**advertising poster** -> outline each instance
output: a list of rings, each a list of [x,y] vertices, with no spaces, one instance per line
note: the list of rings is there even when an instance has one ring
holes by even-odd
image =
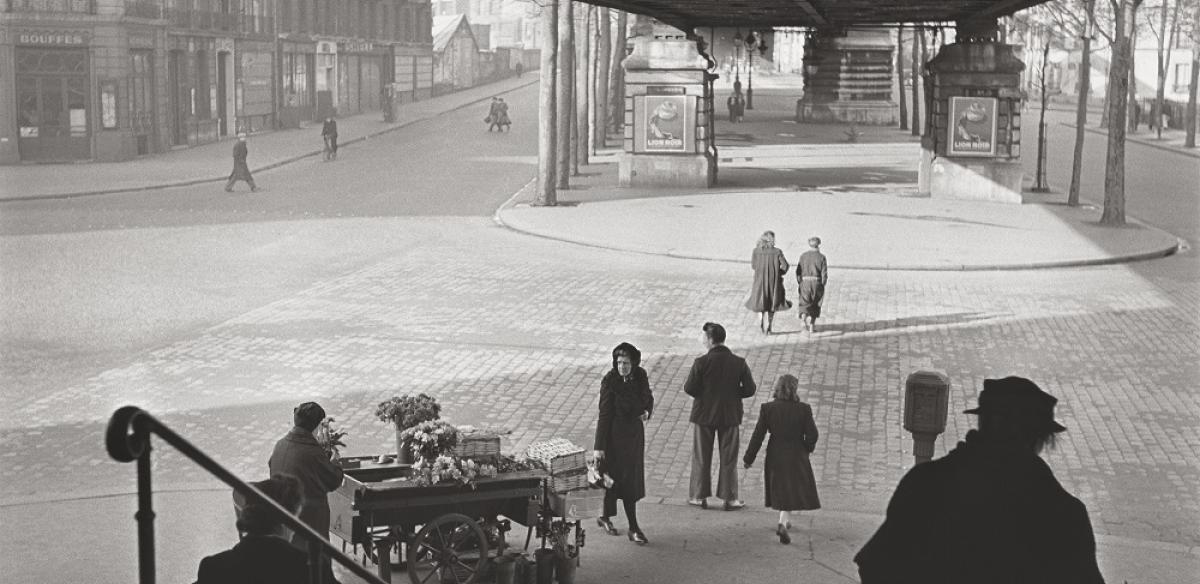
[[[948,156],[995,156],[997,149],[996,139],[997,129],[997,120],[996,116],[998,99],[990,97],[950,97],[949,124]]]
[[[667,152],[680,153],[689,152],[687,141],[690,137],[687,125],[687,109],[690,97],[684,95],[647,95],[642,109],[641,132],[644,142],[644,152]]]

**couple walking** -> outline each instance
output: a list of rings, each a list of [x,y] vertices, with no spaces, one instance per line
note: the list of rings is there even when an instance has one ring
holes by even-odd
[[[792,308],[792,303],[787,300],[783,279],[790,267],[781,250],[775,246],[775,232],[766,230],[760,237],[751,259],[754,277],[749,298],[744,305],[750,310],[760,314],[760,330],[765,334],[773,333],[774,313]],[[828,274],[826,258],[820,251],[821,239],[815,236],[808,239],[810,249],[800,256],[796,272],[798,287],[799,316],[807,332],[814,332],[816,319],[820,317]]]
[[[711,321],[703,326],[703,341],[708,352],[694,361],[683,390],[694,399],[690,419],[694,431],[689,503],[707,509],[707,498],[713,495],[711,480],[714,439],[719,444],[719,469],[716,496],[724,501],[724,510],[737,510],[746,506],[739,498],[736,466],[743,409],[741,400],[753,396],[757,388],[746,361],[725,347],[725,328]],[[642,546],[648,542],[637,521],[636,502],[645,496],[644,465],[645,423],[652,416],[654,401],[646,371],[640,366],[641,354],[632,344],[622,343],[612,351],[613,367],[602,380],[594,455],[612,481],[606,490],[603,513],[596,522],[608,535],[620,535],[612,520],[617,511],[617,499],[622,500],[628,524],[628,539]],[[810,407],[797,398],[798,378],[783,374],[775,384],[774,400],[762,406],[754,434],[742,460],[747,469],[752,465],[768,433],[772,436],[766,448],[765,472],[765,505],[780,511],[777,533],[782,543],[789,543],[790,511],[819,509],[820,505],[809,457],[819,437]]]
[[[689,504],[707,509],[707,498],[713,494],[711,482],[713,443],[717,440],[719,466],[716,496],[723,500],[723,508],[727,511],[743,508],[744,504],[739,498],[736,462],[743,414],[742,400],[753,396],[757,388],[745,358],[736,355],[725,345],[726,335],[724,327],[711,321],[703,326],[703,340],[708,352],[694,361],[685,385],[685,392],[694,399],[690,419],[693,426],[693,445]],[[772,436],[767,445],[764,470],[765,505],[780,511],[777,532],[781,543],[790,543],[790,511],[819,509],[820,505],[809,455],[815,449],[818,433],[810,406],[797,397],[798,378],[786,374],[779,377],[773,388],[772,401],[762,405],[754,432],[743,458],[745,469],[752,466],[768,433]]]

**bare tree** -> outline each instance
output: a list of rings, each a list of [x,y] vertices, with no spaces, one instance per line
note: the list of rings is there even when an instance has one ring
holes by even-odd
[[[919,61],[920,57],[918,42],[918,36],[923,36],[923,30],[921,25],[914,25],[913,29],[911,53],[911,73],[913,78],[913,82],[911,90],[912,106],[911,119],[911,132],[913,136],[920,136],[920,108],[917,79],[919,78],[920,65]]]
[[[1079,202],[1081,183],[1081,176],[1088,103],[1090,94],[1091,74],[1091,35],[1094,28],[1094,12],[1095,0],[1085,0],[1085,21],[1079,36],[1082,40],[1081,57],[1077,80],[1078,87],[1076,115],[1076,130],[1071,179],[1067,202],[1068,206],[1077,206]]]
[[[608,8],[600,8],[597,20],[596,58],[596,74],[593,86],[594,90],[596,107],[594,121],[596,132],[592,143],[594,148],[603,148],[607,146],[607,126],[609,91],[609,68],[611,64],[611,46],[612,42],[610,12]]]
[[[1151,122],[1156,129],[1157,136],[1160,140],[1162,136],[1162,122],[1167,76],[1170,65],[1171,55],[1170,48],[1174,46],[1179,29],[1179,13],[1182,4],[1182,0],[1176,0],[1174,6],[1170,20],[1168,25],[1168,8],[1171,0],[1163,0],[1160,9],[1160,23],[1157,29],[1150,27],[1158,39],[1157,54],[1157,63],[1158,69],[1156,93]]]
[[[593,56],[587,41],[590,28],[595,18],[596,7],[589,5],[576,22],[576,38],[585,40],[576,43],[575,92],[576,104],[574,120],[576,131],[572,147],[574,155],[573,162],[573,175],[578,176],[580,167],[589,165],[589,145],[591,141],[591,132],[589,126],[589,118],[590,96],[588,90],[590,63]]]
[[[1045,116],[1047,108],[1048,92],[1046,80],[1046,71],[1049,61],[1051,47],[1049,31],[1047,29],[1043,46],[1038,82],[1040,87],[1040,98],[1037,153],[1035,185],[1030,189],[1034,192],[1049,192],[1046,175],[1047,174],[1046,161]]]
[[[897,28],[896,59],[897,82],[898,86],[899,118],[899,126],[901,130],[905,130],[909,129],[907,99],[907,94],[905,89],[904,54],[904,25],[902,22]],[[912,80],[916,84],[915,75]]]
[[[1114,12],[1114,43],[1109,73],[1108,87],[1111,94],[1109,102],[1110,127],[1108,131],[1103,213],[1100,221],[1102,225],[1119,226],[1125,224],[1125,198],[1124,179],[1125,147],[1128,85],[1130,80],[1130,62],[1132,58],[1133,16],[1143,0],[1108,0]]]
[[[540,60],[539,115],[538,151],[538,174],[536,186],[535,205],[553,206],[557,204],[556,180],[557,130],[556,98],[557,38],[557,0],[541,0],[541,19],[542,43]]]
[[[1127,66],[1128,77],[1127,82],[1128,96],[1127,100],[1129,132],[1136,133],[1140,122],[1141,112],[1137,99],[1136,50],[1138,39],[1138,15],[1136,10],[1129,15],[1128,24],[1130,31],[1128,38],[1129,48]]]
[[[1189,148],[1196,148],[1198,86],[1200,86],[1200,2],[1193,6],[1193,24],[1191,33],[1192,45],[1192,56],[1189,89],[1189,98],[1185,118],[1186,135],[1185,140],[1185,146]]]
[[[569,179],[571,121],[574,115],[573,89],[574,23],[573,9],[575,0],[559,0],[558,13],[556,109],[557,124],[556,176],[556,188],[561,190],[570,188]]]
[[[622,64],[626,54],[626,41],[628,22],[628,13],[619,10],[616,23],[616,32],[613,44],[609,74],[609,112],[608,116],[609,126],[614,132],[621,130],[624,124],[624,70]]]

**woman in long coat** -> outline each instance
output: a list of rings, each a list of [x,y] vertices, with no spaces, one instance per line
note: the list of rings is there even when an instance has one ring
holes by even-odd
[[[750,311],[760,313],[760,330],[766,334],[771,333],[775,312],[789,309],[793,304],[786,299],[783,278],[790,267],[781,250],[775,247],[775,235],[773,231],[765,231],[760,237],[751,259],[754,275],[750,296],[745,305]]]
[[[798,378],[789,374],[779,376],[774,386],[773,400],[762,405],[757,424],[743,459],[746,468],[751,467],[768,432],[771,436],[767,448],[764,470],[765,505],[780,511],[776,532],[782,544],[790,543],[790,511],[820,509],[820,502],[809,457],[818,440],[818,433],[810,406],[797,398]]]
[[[630,343],[621,343],[612,351],[613,367],[601,381],[598,421],[594,445],[595,457],[603,462],[604,471],[613,479],[613,485],[606,490],[603,515],[598,518],[598,524],[610,535],[618,535],[619,531],[613,526],[611,519],[616,513],[616,500],[622,499],[629,525],[628,538],[641,546],[648,542],[638,523],[636,513],[636,502],[645,496],[644,469],[644,454],[645,442],[644,423],[652,414],[654,401],[646,372],[640,365],[640,351]]]

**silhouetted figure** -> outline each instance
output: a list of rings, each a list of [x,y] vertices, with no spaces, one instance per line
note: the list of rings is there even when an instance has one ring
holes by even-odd
[[[684,387],[685,393],[694,399],[689,420],[693,427],[693,445],[688,504],[707,508],[707,497],[712,496],[711,474],[714,437],[719,443],[719,469],[716,496],[724,500],[724,510],[742,509],[745,505],[738,497],[737,459],[743,410],[742,400],[754,395],[756,387],[749,367],[744,358],[733,354],[725,344],[726,332],[723,326],[708,321],[703,327],[703,340],[708,352],[694,361]]]
[[[515,68],[516,78],[520,78],[524,70],[523,62],[518,61],[515,65],[514,70]]]
[[[331,116],[326,118],[323,124],[322,133],[325,143],[325,160],[337,159],[338,145],[337,141],[338,135],[337,123]]]
[[[819,250],[821,243],[820,237],[811,237],[808,242],[811,249],[802,254],[798,260],[797,267],[795,275],[799,286],[798,297],[798,311],[806,332],[815,332],[816,319],[820,316],[828,275],[827,263],[826,258]]]
[[[277,442],[268,463],[271,475],[282,474],[292,475],[299,479],[302,486],[303,499],[299,519],[327,539],[330,526],[330,510],[327,495],[341,485],[344,475],[342,468],[333,461],[316,439],[314,432],[327,415],[322,407],[314,402],[306,402],[294,408],[294,426],[289,433]],[[292,544],[301,549],[308,549],[308,540],[294,534]],[[326,583],[334,581],[328,558],[323,558]]]
[[[863,584],[896,583],[948,584],[953,583],[988,584],[1100,584],[1104,582],[1097,565],[1094,535],[1084,504],[1064,490],[1039,454],[1065,428],[1054,420],[1053,410],[1057,400],[1026,378],[985,379],[977,408],[964,412],[979,415],[979,429],[967,432],[966,439],[943,458],[915,466],[902,478],[889,504],[885,522],[855,557]]]
[[[237,526],[241,539],[233,548],[202,559],[199,566],[197,584],[292,584],[308,582],[307,554],[289,543],[287,530],[268,507],[252,501],[239,510]],[[298,478],[286,475],[276,475],[270,479],[251,484],[281,506],[294,513],[300,508],[301,488]],[[235,492],[235,501],[242,500]]]
[[[245,180],[253,193],[257,188],[253,179],[247,163],[248,153],[248,148],[246,142],[247,137],[245,133],[239,133],[233,149],[233,160],[234,166],[225,188],[225,192],[231,192],[235,183],[239,180]]]

